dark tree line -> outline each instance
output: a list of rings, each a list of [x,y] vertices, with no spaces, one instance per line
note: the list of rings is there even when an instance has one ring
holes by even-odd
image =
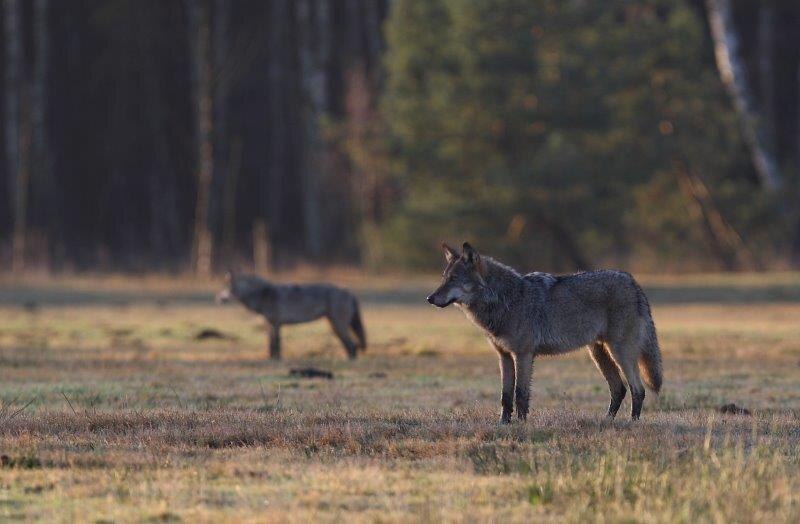
[[[374,108],[380,83],[381,25],[389,9],[385,0],[170,0],[77,0],[68,2],[4,0],[2,9],[3,129],[4,148],[0,173],[0,218],[3,260],[19,268],[27,264],[53,267],[182,268],[188,263],[198,272],[251,257],[254,245],[264,244],[270,263],[286,264],[304,257],[325,261],[353,260],[358,254],[353,232],[357,227],[351,164],[333,139],[348,117],[346,102],[353,86]]]
[[[651,257],[659,269],[695,256],[703,267],[742,269],[765,267],[774,259],[800,261],[800,6],[794,0],[659,0],[592,2],[473,0],[464,3],[433,0],[2,0],[0,199],[0,266],[11,267],[153,269],[191,269],[201,275],[230,264],[253,263],[260,270],[299,262],[425,263],[434,238],[462,233],[517,262],[546,264],[556,269]]]

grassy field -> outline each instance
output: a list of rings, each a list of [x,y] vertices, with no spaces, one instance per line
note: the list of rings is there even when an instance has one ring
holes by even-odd
[[[376,281],[349,274],[340,278],[361,296],[370,346],[364,357],[350,364],[325,321],[284,329],[284,363],[268,363],[261,320],[235,306],[217,307],[211,300],[213,286],[161,279],[0,280],[0,518],[57,521],[397,521],[415,520],[664,522],[800,521],[800,274],[645,279],[662,343],[666,381],[662,397],[647,396],[642,420],[631,424],[624,415],[612,423],[605,421],[606,385],[584,351],[535,362],[532,413],[527,423],[499,426],[499,381],[496,357],[480,334],[455,310],[437,311],[423,303],[433,279]],[[289,369],[309,365],[333,371],[334,380],[295,378]],[[720,414],[717,407],[733,402],[750,410],[753,416]],[[227,338],[196,340],[203,329],[215,329]]]

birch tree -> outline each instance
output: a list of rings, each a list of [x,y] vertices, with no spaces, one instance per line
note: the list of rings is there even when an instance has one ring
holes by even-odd
[[[750,151],[754,167],[763,187],[772,192],[778,191],[782,184],[777,162],[767,142],[768,133],[759,118],[741,54],[739,37],[734,25],[731,0],[706,0],[711,37],[713,38],[715,56],[720,78],[732,101],[740,120],[743,138]]]

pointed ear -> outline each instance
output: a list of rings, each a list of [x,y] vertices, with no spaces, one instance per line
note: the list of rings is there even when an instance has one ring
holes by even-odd
[[[485,276],[486,268],[484,263],[481,257],[477,251],[467,242],[464,242],[462,250],[462,258],[468,263],[474,266],[480,275]]]
[[[474,249],[468,242],[464,242],[462,249],[462,256],[465,261],[473,263],[479,259],[479,254]]]
[[[441,245],[444,251],[444,255],[447,262],[450,263],[461,255],[454,249],[444,242],[443,241]]]

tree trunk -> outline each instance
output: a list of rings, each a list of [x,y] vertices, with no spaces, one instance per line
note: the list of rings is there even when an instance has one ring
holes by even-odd
[[[152,42],[153,36],[143,29],[153,22],[148,12],[139,9],[135,14],[138,18],[138,41],[143,71],[144,98],[147,102],[147,119],[154,151],[149,174],[149,238],[150,246],[153,255],[159,259],[172,258],[177,254],[174,250],[180,239],[176,185],[166,121],[167,115],[161,76],[159,72],[157,61],[158,57],[155,47]]]
[[[766,138],[766,143],[773,147],[772,154],[778,156],[775,150],[776,124],[775,77],[774,61],[775,57],[775,17],[773,7],[767,4],[759,6],[758,33],[758,44],[757,48],[758,58],[759,84],[761,115],[761,122]]]
[[[791,250],[790,256],[793,267],[800,267],[800,213],[796,210],[793,219],[792,229]],[[800,181],[800,112],[798,112],[797,132],[796,143],[797,150],[796,154],[795,165],[796,170],[795,175],[796,179]],[[800,61],[798,61],[796,71],[798,82],[798,87],[800,87]],[[800,201],[800,194],[798,194],[798,188],[796,188],[793,198],[795,202]],[[798,103],[800,107],[800,89],[798,89],[797,97]],[[798,206],[792,206],[796,209]]]
[[[229,0],[214,0],[213,59],[213,86],[214,132],[213,136],[214,166],[209,199],[209,221],[211,233],[221,239],[223,231],[223,202],[229,166],[228,162],[230,156],[228,130],[228,99],[231,72],[227,65],[231,59],[229,45],[230,5]],[[225,257],[229,253],[220,253]]]
[[[300,58],[304,100],[303,107],[305,132],[304,157],[302,162],[303,190],[303,204],[306,248],[309,255],[315,259],[321,255],[322,235],[319,192],[320,180],[325,180],[326,162],[325,146],[319,127],[327,108],[327,79],[326,75],[327,47],[328,0],[298,0],[296,4],[300,37]]]
[[[240,170],[242,151],[242,141],[238,137],[231,141],[230,153],[227,164],[227,175],[224,182],[222,208],[223,206],[222,245],[222,254],[224,262],[229,266],[232,264],[235,253],[236,229],[236,204],[237,184]]]
[[[191,43],[190,50],[192,62],[192,85],[195,119],[195,143],[197,155],[196,165],[197,173],[197,189],[191,262],[192,271],[199,276],[209,276],[211,269],[212,245],[212,237],[208,222],[210,190],[213,168],[212,135],[211,48],[210,10],[206,0],[186,0],[189,18]]]
[[[259,274],[267,274],[270,270],[270,244],[268,228],[263,220],[257,219],[253,225],[253,255],[254,271]]]
[[[739,38],[734,24],[731,4],[730,0],[706,0],[710,30],[713,41],[717,66],[720,78],[733,102],[734,107],[739,117],[743,137],[750,151],[754,167],[763,187],[774,192],[781,188],[782,182],[778,169],[776,160],[767,142],[767,136],[754,105],[751,90],[747,80],[745,65],[739,51]]]
[[[25,246],[27,223],[27,198],[29,173],[27,163],[28,146],[29,128],[25,125],[24,104],[22,100],[23,83],[22,60],[22,29],[20,4],[18,0],[4,0],[5,58],[5,125],[6,157],[8,168],[12,214],[12,271],[24,270],[25,260]]]
[[[289,6],[286,0],[273,0],[270,2],[269,21],[270,30],[268,35],[269,55],[268,77],[269,103],[269,149],[264,198],[267,207],[265,217],[271,231],[277,236],[277,232],[283,231],[283,222],[285,182],[289,165],[289,141],[287,137],[289,130],[287,109],[288,95],[286,87],[289,74],[287,17],[289,16]]]
[[[48,16],[49,6],[49,0],[34,0],[33,26],[35,49],[31,109],[33,142],[32,146],[34,162],[32,177],[34,181],[31,186],[38,188],[40,196],[38,205],[32,204],[34,208],[38,207],[42,210],[41,222],[45,223],[57,216],[51,211],[55,205],[55,183],[52,172],[52,159],[49,145],[47,127],[47,116],[48,112],[47,101],[48,92],[47,87],[50,57]],[[47,251],[49,239],[45,238],[42,247]],[[41,253],[48,259],[47,253]]]
[[[591,270],[594,266],[589,260],[573,236],[558,220],[554,220],[548,216],[538,212],[534,212],[540,221],[550,232],[556,244],[562,252],[573,265],[576,270]]]
[[[366,59],[367,69],[371,72],[379,66],[382,49],[381,28],[380,15],[378,11],[379,5],[379,0],[367,0],[364,7],[365,11],[366,41],[367,45],[366,52]]]
[[[713,201],[707,187],[700,177],[689,169],[683,162],[674,161],[674,169],[680,190],[684,198],[690,214],[702,225],[709,245],[723,268],[728,271],[739,270],[753,270],[762,268],[739,234],[725,219]]]

